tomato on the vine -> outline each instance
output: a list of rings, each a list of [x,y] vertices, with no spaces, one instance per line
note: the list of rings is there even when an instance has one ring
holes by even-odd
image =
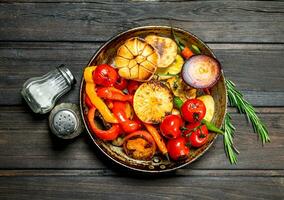
[[[208,133],[208,129],[207,129],[206,125],[202,125],[198,127],[194,130],[192,132],[185,136],[187,141],[189,141],[192,147],[196,147],[197,148],[202,146],[207,142],[209,137]]]
[[[160,129],[163,136],[169,139],[173,139],[178,137],[181,136],[181,132],[180,128],[182,127],[183,123],[183,122],[180,116],[176,115],[169,115],[165,117],[160,125]]]
[[[191,123],[198,122],[196,121],[201,121],[204,117],[206,113],[206,108],[204,104],[201,100],[197,99],[189,99],[182,105],[181,110],[182,115],[185,120]]]
[[[167,148],[170,158],[174,160],[182,160],[188,158],[189,153],[189,149],[186,145],[186,141],[185,138],[181,137],[180,137],[173,139],[169,140],[167,144]]]
[[[93,74],[93,79],[96,84],[104,86],[113,86],[117,80],[118,78],[118,74],[115,69],[111,66],[106,64],[100,64],[102,65],[98,65]]]
[[[196,122],[187,124],[185,127],[186,128],[184,132],[182,133],[185,135],[187,135],[191,132],[196,128],[201,125],[201,122],[199,121]]]

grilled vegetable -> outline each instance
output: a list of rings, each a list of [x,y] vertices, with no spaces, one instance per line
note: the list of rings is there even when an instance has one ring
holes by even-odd
[[[118,68],[118,72],[121,77],[138,81],[146,81],[151,79],[156,70],[159,59],[159,55],[152,45],[149,44],[140,38],[134,37],[125,41],[125,43],[121,45],[117,51],[117,55],[115,58],[115,66]]]
[[[196,98],[196,91],[198,91],[194,88],[189,87],[188,85],[184,83],[182,79],[177,76],[176,76],[167,80],[167,82],[174,95],[179,97],[184,101],[188,100],[186,99],[191,99]]]
[[[196,99],[202,100],[205,105],[206,109],[206,113],[204,119],[210,122],[212,120],[215,110],[215,103],[213,97],[210,95],[204,95],[199,97]]]
[[[204,117],[206,112],[206,108],[204,104],[201,100],[195,99],[191,99],[189,100],[188,100],[182,105],[181,110],[182,115],[184,119],[185,120],[191,123],[198,122],[196,121],[201,121]]]
[[[207,129],[206,125],[201,125],[201,126],[197,128],[198,129],[192,131],[189,135],[185,136],[186,140],[188,140],[190,142],[191,146],[197,148],[202,146],[207,142],[209,137],[208,133],[208,129]]]
[[[139,122],[132,120],[128,119],[126,113],[126,108],[128,103],[124,102],[116,101],[114,101],[114,105],[112,110],[120,125],[124,132],[129,133],[131,133],[141,128],[141,124]]]
[[[180,137],[173,139],[169,140],[167,144],[167,148],[169,152],[170,158],[176,161],[181,160],[187,159],[189,155],[190,150],[189,149],[186,145],[186,141],[185,138],[181,137]]]
[[[183,58],[187,60],[188,59],[192,56],[194,55],[193,51],[188,47],[183,44],[180,40],[175,34],[173,29],[171,30],[173,38],[175,41],[178,47]]]
[[[134,110],[137,116],[142,122],[146,123],[155,124],[160,123],[167,114],[170,114],[173,108],[173,97],[171,92],[169,88],[162,83],[160,82],[152,81],[150,82],[144,83],[140,85],[138,89],[136,91],[133,100],[133,104]]]
[[[160,125],[160,130],[162,134],[165,138],[172,139],[176,138],[181,136],[181,127],[183,126],[183,122],[180,116],[176,115],[167,115],[164,119]]]
[[[144,124],[146,128],[149,132],[153,138],[159,149],[162,154],[167,156],[168,158],[168,151],[165,143],[163,139],[155,127],[149,124]]]
[[[156,73],[159,77],[159,80],[165,80],[171,78],[172,76],[177,74],[180,73],[181,70],[184,63],[184,62],[183,58],[179,55],[177,55],[174,62],[168,67],[166,68],[158,68],[156,72]]]
[[[95,113],[96,109],[95,107],[91,107],[93,108],[89,109],[87,117],[88,118],[88,122],[90,126],[90,128],[93,134],[100,139],[107,141],[109,141],[113,140],[117,138],[121,131],[120,126],[117,124],[113,124],[111,128],[107,130],[100,129],[97,125],[94,120],[95,118]]]
[[[105,120],[110,123],[115,123],[119,122],[117,120],[110,111],[106,104],[104,102],[101,98],[97,96],[97,94],[95,90],[95,84],[93,81],[92,75],[94,70],[97,68],[92,66],[90,67],[85,68],[84,74],[84,78],[86,82],[86,93],[90,100],[92,105],[94,105],[99,111],[102,115]]]
[[[132,101],[133,98],[132,95],[127,95],[122,92],[122,91],[117,89],[113,87],[103,87],[98,89],[97,90],[97,95],[102,98],[105,99],[111,100],[124,101]]]
[[[95,69],[93,74],[93,79],[95,83],[96,84],[104,86],[113,86],[117,80],[118,79],[118,75],[116,71],[112,66],[105,64],[100,64],[102,65],[98,65],[96,69]]]
[[[145,38],[145,41],[152,45],[158,52],[160,56],[160,58],[158,64],[158,68],[165,68],[170,66],[174,61],[176,57],[177,53],[177,46],[175,42],[171,39],[166,37],[162,37],[155,35],[150,35]]]
[[[186,47],[185,46],[181,52],[181,54],[184,59],[188,59],[194,55],[194,53],[189,49],[191,48]]]
[[[146,131],[137,131],[133,133],[132,133],[124,138],[123,145],[124,150],[127,155],[135,159],[144,160],[149,160],[152,158],[156,151],[156,145],[154,141],[152,136]]]
[[[211,87],[217,82],[221,75],[221,66],[219,62],[215,59],[211,57],[204,55],[195,55],[197,56],[193,56],[188,60],[185,63],[182,70],[182,77],[185,82],[190,86],[201,89]]]
[[[131,95],[133,95],[136,91],[140,85],[142,83],[140,82],[139,82],[131,80],[130,82],[129,80],[129,83],[127,87],[128,93]]]
[[[175,108],[173,109],[171,114],[174,115],[181,115],[180,111],[177,109]]]
[[[119,76],[118,77],[118,78],[114,84],[114,87],[120,90],[122,90],[126,89],[128,85],[128,81],[126,79]]]

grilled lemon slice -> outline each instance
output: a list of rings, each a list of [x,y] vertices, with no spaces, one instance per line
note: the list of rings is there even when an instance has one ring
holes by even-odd
[[[157,76],[158,74],[159,80],[164,80],[168,79],[172,77],[172,75],[175,75],[181,72],[184,62],[183,58],[179,55],[177,53],[177,55],[174,62],[168,67],[166,68],[158,68],[156,72]]]
[[[161,122],[166,115],[171,113],[171,112],[173,108],[173,97],[172,93],[168,87],[162,83],[160,82],[154,81],[150,81],[152,82],[148,82],[141,84],[137,90],[134,95],[133,103],[133,107],[136,114],[140,120],[146,123],[156,124]]]
[[[177,53],[177,44],[171,39],[166,37],[162,37],[155,35],[148,35],[145,39],[145,41],[152,45],[157,50],[160,57],[158,64],[158,68],[165,68],[172,64],[174,61],[176,57]]]
[[[117,51],[117,54],[114,60],[115,65],[118,69],[118,72],[121,77],[138,81],[147,81],[151,79],[157,68],[158,60],[159,60],[159,56],[155,48],[142,39],[137,37],[133,37],[125,41],[125,43],[120,46]]]

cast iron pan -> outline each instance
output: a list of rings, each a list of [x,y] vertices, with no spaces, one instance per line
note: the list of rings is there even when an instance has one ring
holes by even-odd
[[[148,161],[135,160],[129,157],[124,153],[122,148],[114,146],[110,143],[97,139],[91,132],[88,126],[86,115],[87,109],[84,102],[85,88],[85,83],[82,77],[80,88],[80,107],[81,113],[85,127],[90,137],[98,148],[106,156],[113,161],[129,169],[142,172],[159,173],[172,171],[190,164],[201,156],[210,148],[217,137],[218,134],[212,133],[207,143],[198,149],[192,149],[189,158],[183,161],[177,162],[167,160],[166,158],[160,155],[156,155],[152,160]],[[108,41],[95,53],[88,64],[88,66],[101,64],[104,63],[112,64],[118,48],[124,41],[132,37],[144,37],[150,34],[156,34],[161,36],[172,37],[171,32],[171,27],[163,26],[146,26],[144,27],[138,27],[119,34]],[[212,122],[218,127],[220,127],[223,121],[226,112],[227,100],[226,90],[223,72],[217,84],[212,89],[212,95],[215,101],[215,113]],[[211,49],[198,38],[192,34],[181,29],[174,28],[174,32],[181,40],[184,44],[188,45],[194,44],[199,47],[202,53],[210,56],[215,57]]]

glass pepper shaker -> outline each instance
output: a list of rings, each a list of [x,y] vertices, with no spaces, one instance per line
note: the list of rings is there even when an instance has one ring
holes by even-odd
[[[33,112],[43,114],[48,112],[54,107],[55,103],[58,99],[60,97],[66,93],[70,90],[73,84],[75,84],[75,79],[70,70],[64,65],[61,65],[54,70],[40,77],[36,77],[28,79],[23,85],[21,92],[22,95],[25,100],[33,111]]]

